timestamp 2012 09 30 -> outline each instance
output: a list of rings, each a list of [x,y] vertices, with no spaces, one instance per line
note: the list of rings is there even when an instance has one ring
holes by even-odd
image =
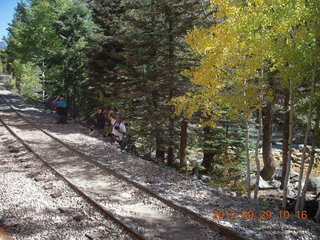
[[[295,216],[301,219],[307,219],[308,215],[307,211],[303,210],[304,211],[299,211],[295,214],[286,210],[273,211],[269,210],[244,210],[238,211],[240,210],[227,209],[229,210],[213,210],[212,214],[212,218],[215,219],[241,219],[250,220],[257,219],[266,220],[271,219],[277,217],[283,219],[287,219],[291,218]]]

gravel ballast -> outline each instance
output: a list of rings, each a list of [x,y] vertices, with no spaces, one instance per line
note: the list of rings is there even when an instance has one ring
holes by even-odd
[[[89,205],[62,181],[61,181],[28,152],[7,133],[3,126],[0,126],[0,204],[0,225],[5,227],[12,235],[14,239],[21,240],[42,240],[46,239],[51,240],[86,240],[95,235],[104,236],[105,239],[131,239],[131,237],[123,232],[121,228],[110,220],[105,219],[102,215]],[[15,153],[10,153],[9,146],[16,148],[19,151]],[[33,168],[24,168],[29,165]],[[59,197],[54,195],[60,193]]]

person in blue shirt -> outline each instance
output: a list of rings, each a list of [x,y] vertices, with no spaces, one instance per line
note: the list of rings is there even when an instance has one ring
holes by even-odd
[[[57,123],[59,124],[63,124],[67,123],[67,104],[66,100],[65,100],[63,95],[60,95],[60,97],[58,101],[56,103],[56,109],[57,113],[59,116]]]

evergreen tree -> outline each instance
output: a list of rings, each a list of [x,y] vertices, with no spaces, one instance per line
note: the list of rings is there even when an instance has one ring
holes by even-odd
[[[21,3],[18,4],[13,22],[9,28],[8,49],[10,56],[10,62],[16,64],[24,64],[40,69],[39,79],[41,81],[43,93],[43,100],[63,92],[68,95],[68,98],[71,103],[71,108],[73,113],[80,112],[74,107],[77,102],[79,107],[82,100],[80,100],[82,84],[86,81],[86,57],[85,50],[87,47],[87,41],[94,27],[91,17],[91,13],[86,3],[82,0],[69,0],[65,1],[59,0],[54,1],[36,0],[30,0],[28,5]],[[20,80],[17,76],[17,88],[20,89]],[[29,69],[22,66],[15,69]],[[17,72],[12,68],[14,76]]]
[[[1,49],[0,52],[0,73],[8,73],[8,58],[7,51],[3,49]]]
[[[113,105],[114,101],[113,97],[117,97],[118,93],[116,91],[116,85],[121,85],[122,78],[121,71],[126,60],[121,56],[123,47],[119,37],[123,28],[123,24],[121,17],[125,11],[122,0],[93,0],[89,3],[93,13],[93,19],[97,27],[90,39],[90,47],[87,52],[88,54],[89,81],[88,86],[90,89],[90,93],[89,100],[92,105],[105,105],[107,101],[109,105]]]
[[[167,160],[169,165],[173,164],[179,144],[179,122],[173,115],[174,110],[170,104],[171,99],[185,92],[190,86],[179,73],[185,67],[194,64],[194,57],[186,49],[183,37],[193,24],[199,24],[206,17],[198,1],[168,1],[164,0],[158,1],[149,0],[139,1],[108,1],[96,0],[91,3],[95,13],[95,21],[99,26],[100,30],[94,35],[95,46],[90,53],[91,69],[91,83],[94,93],[101,103],[106,102],[110,105],[115,104],[120,106],[120,110],[125,113],[141,143],[144,147],[143,152],[149,156],[155,151],[155,157],[161,161]]]
[[[194,59],[188,51],[182,39],[187,31],[193,24],[197,24],[203,19],[204,15],[200,8],[200,3],[197,1],[135,1],[133,4],[134,11],[130,11],[127,15],[128,26],[135,31],[128,32],[125,36],[126,48],[131,61],[129,72],[129,78],[141,80],[135,84],[134,91],[138,97],[136,102],[145,104],[141,107],[144,111],[137,112],[137,118],[141,121],[140,125],[146,122],[152,122],[142,129],[147,132],[147,142],[153,144],[149,147],[155,150],[155,157],[161,161],[167,160],[168,164],[172,165],[176,157],[176,152],[179,142],[179,132],[177,128],[180,124],[174,116],[174,111],[169,103],[172,98],[181,94],[191,87],[179,73],[185,67],[194,64]],[[149,92],[140,92],[147,88]]]

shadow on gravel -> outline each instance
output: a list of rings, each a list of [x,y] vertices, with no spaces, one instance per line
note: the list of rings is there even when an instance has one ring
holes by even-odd
[[[83,207],[77,208],[73,208],[66,213],[62,213],[57,209],[44,209],[40,211],[37,209],[21,208],[17,205],[15,209],[4,209],[1,212],[1,224],[15,237],[19,236],[19,239],[29,238],[33,236],[39,239],[39,236],[36,237],[37,234],[42,234],[42,236],[50,237],[51,240],[53,236],[60,236],[56,239],[64,239],[63,236],[71,236],[71,231],[76,232],[83,232],[83,236],[87,231],[97,231],[98,228],[103,226],[103,224],[99,222],[91,220],[83,211]]]

